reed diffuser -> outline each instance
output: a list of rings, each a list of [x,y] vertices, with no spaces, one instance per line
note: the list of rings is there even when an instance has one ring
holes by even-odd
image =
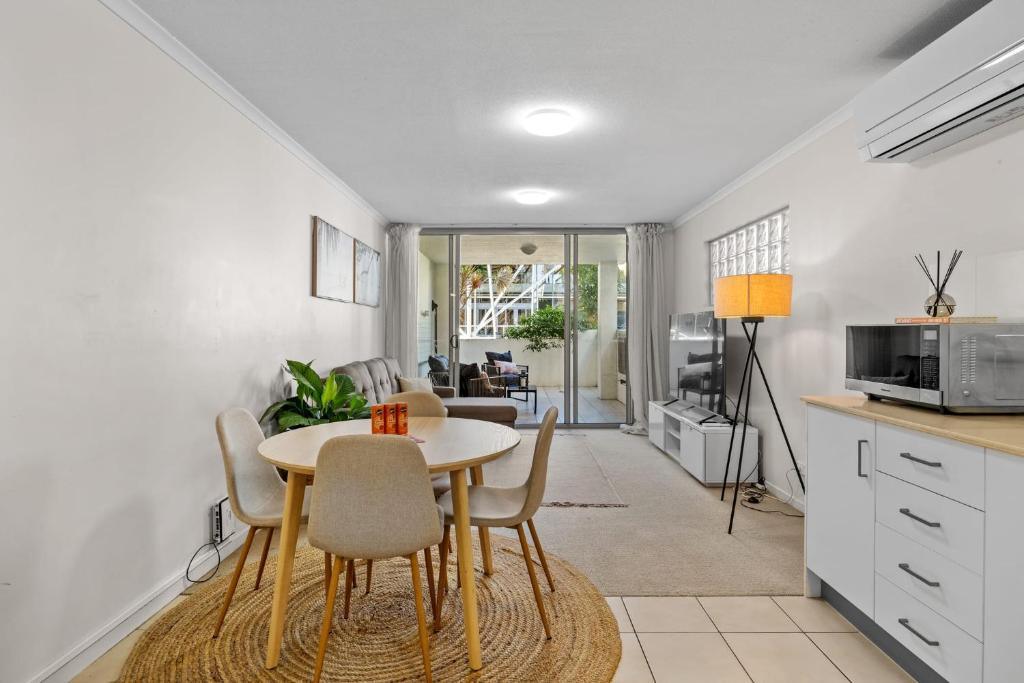
[[[935,291],[925,301],[925,313],[932,317],[951,317],[955,311],[956,303],[952,296],[944,292],[951,276],[962,255],[964,250],[955,250],[952,257],[948,263],[944,275],[939,279],[941,271],[941,252],[936,252],[936,269],[934,278],[924,258],[920,253],[915,258]]]

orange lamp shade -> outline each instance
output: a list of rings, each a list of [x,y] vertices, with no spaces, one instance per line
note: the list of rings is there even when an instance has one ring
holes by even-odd
[[[714,280],[714,313],[716,318],[744,318],[787,317],[791,315],[792,276],[787,274],[750,274],[721,277]]]

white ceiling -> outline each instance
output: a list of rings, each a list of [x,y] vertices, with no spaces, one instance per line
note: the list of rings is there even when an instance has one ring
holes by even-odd
[[[390,220],[432,223],[614,223],[675,218],[839,108],[866,86],[987,0],[467,0],[304,0],[300,2],[224,0],[135,0],[146,11]],[[582,119],[576,131],[559,138],[536,138],[522,131],[517,118],[534,108],[567,107]],[[521,206],[510,200],[510,191],[539,186],[558,193],[547,206]]]

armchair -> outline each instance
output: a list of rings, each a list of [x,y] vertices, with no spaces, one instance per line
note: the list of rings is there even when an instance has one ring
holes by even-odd
[[[507,387],[525,386],[529,386],[529,366],[522,364],[516,364],[517,372],[502,371],[495,362],[492,361],[483,365],[482,368],[494,384],[500,384]]]
[[[506,385],[502,383],[500,384],[492,384],[490,376],[486,373],[482,373],[476,378],[467,380],[468,396],[473,397],[502,398],[506,397]]]

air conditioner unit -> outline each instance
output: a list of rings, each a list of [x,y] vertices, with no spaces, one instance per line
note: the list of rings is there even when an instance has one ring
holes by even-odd
[[[907,162],[918,159],[997,125],[1024,114],[1024,0],[994,0],[917,53],[855,99],[853,108],[862,160],[870,161]]]

